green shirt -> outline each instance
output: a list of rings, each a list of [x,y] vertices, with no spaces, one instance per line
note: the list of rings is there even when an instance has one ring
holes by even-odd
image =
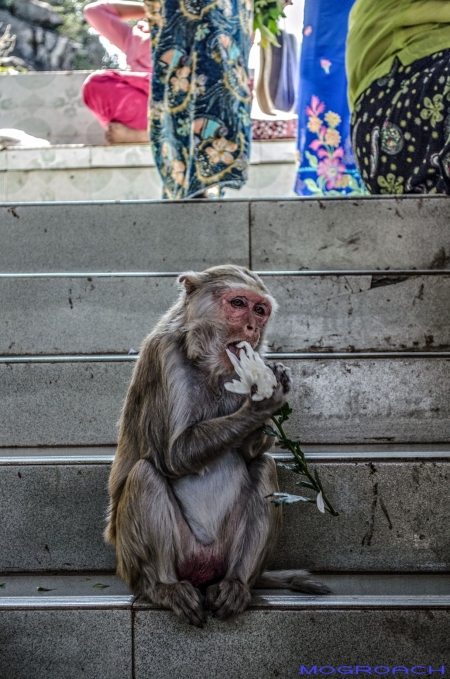
[[[348,81],[348,96],[351,111],[357,99],[370,85],[373,81],[386,75],[390,70],[395,57],[398,57],[403,65],[407,66],[416,60],[450,47],[450,0],[356,0],[349,15],[349,31],[347,41],[346,62]]]

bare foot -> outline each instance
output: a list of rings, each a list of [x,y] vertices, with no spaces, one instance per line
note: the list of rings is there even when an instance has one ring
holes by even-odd
[[[137,130],[118,122],[110,122],[105,131],[105,139],[107,144],[132,144],[143,143],[148,144],[149,142],[148,130]]]
[[[217,584],[211,585],[206,592],[206,607],[214,612],[214,616],[220,619],[232,618],[243,612],[247,607],[251,600],[251,594],[248,586],[237,580],[223,580]]]
[[[183,581],[170,584],[157,583],[150,597],[153,602],[172,609],[179,619],[191,625],[202,628],[206,620],[205,613],[203,607],[203,598],[198,589],[194,588],[190,582],[186,581]]]

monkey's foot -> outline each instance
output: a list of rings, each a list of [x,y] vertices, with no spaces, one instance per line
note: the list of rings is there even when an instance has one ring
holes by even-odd
[[[207,619],[203,605],[204,600],[200,592],[188,580],[169,584],[158,583],[151,598],[156,603],[172,609],[179,619],[191,625],[202,628]]]
[[[207,588],[206,595],[206,607],[213,612],[215,617],[222,619],[232,618],[243,612],[249,604],[251,599],[251,594],[248,586],[237,580],[224,580]]]

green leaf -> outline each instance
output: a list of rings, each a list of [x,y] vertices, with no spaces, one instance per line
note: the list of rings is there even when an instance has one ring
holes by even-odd
[[[301,501],[306,502],[315,503],[315,500],[301,496],[294,495],[280,492],[276,492],[264,497],[271,498],[271,502],[273,502],[276,506],[293,504]]]
[[[275,415],[276,417],[280,417],[280,424],[282,424],[289,419],[290,413],[291,415],[293,411],[288,402],[286,402]]]
[[[310,178],[306,178],[305,180],[305,184],[306,186],[312,193],[317,194],[323,195],[323,191],[322,190],[314,180]]]
[[[109,587],[110,586],[105,584],[99,583],[97,583],[92,586],[93,588],[104,589]]]
[[[277,443],[277,447],[278,447],[285,450],[290,450],[290,447],[287,443],[283,442],[279,443],[281,442]]]
[[[310,167],[313,169],[317,169],[318,165],[318,159],[316,156],[305,150],[305,155],[309,162]]]
[[[6,583],[2,582],[4,583],[0,583],[0,588],[4,588]]]
[[[269,425],[267,425],[263,427],[263,431],[266,435],[274,437],[277,437],[278,435],[276,431]]]
[[[38,592],[45,592],[54,591],[55,588],[47,588],[39,586],[39,587],[36,588]]]
[[[301,481],[303,482],[296,482],[296,485],[300,487],[310,488],[311,489],[315,491],[317,490],[315,486],[311,483],[309,482],[305,482]]]

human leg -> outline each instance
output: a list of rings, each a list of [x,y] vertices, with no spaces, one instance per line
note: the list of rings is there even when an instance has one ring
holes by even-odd
[[[122,74],[114,71],[95,72],[88,77],[83,85],[83,98],[85,103],[92,111],[106,130],[106,139],[108,143],[148,143],[147,123],[148,111],[149,76],[145,74]]]
[[[152,51],[154,62],[150,119],[151,138],[154,155],[163,184],[163,197],[175,199],[200,196],[212,186],[229,186],[240,188],[246,180],[250,147],[250,90],[248,84],[247,61],[250,40],[248,26],[248,8],[243,0],[228,0],[218,5],[213,3],[202,6],[186,0],[166,0],[165,12],[174,19],[167,23],[160,21],[154,10],[156,3],[149,1],[149,18],[152,28]]]

